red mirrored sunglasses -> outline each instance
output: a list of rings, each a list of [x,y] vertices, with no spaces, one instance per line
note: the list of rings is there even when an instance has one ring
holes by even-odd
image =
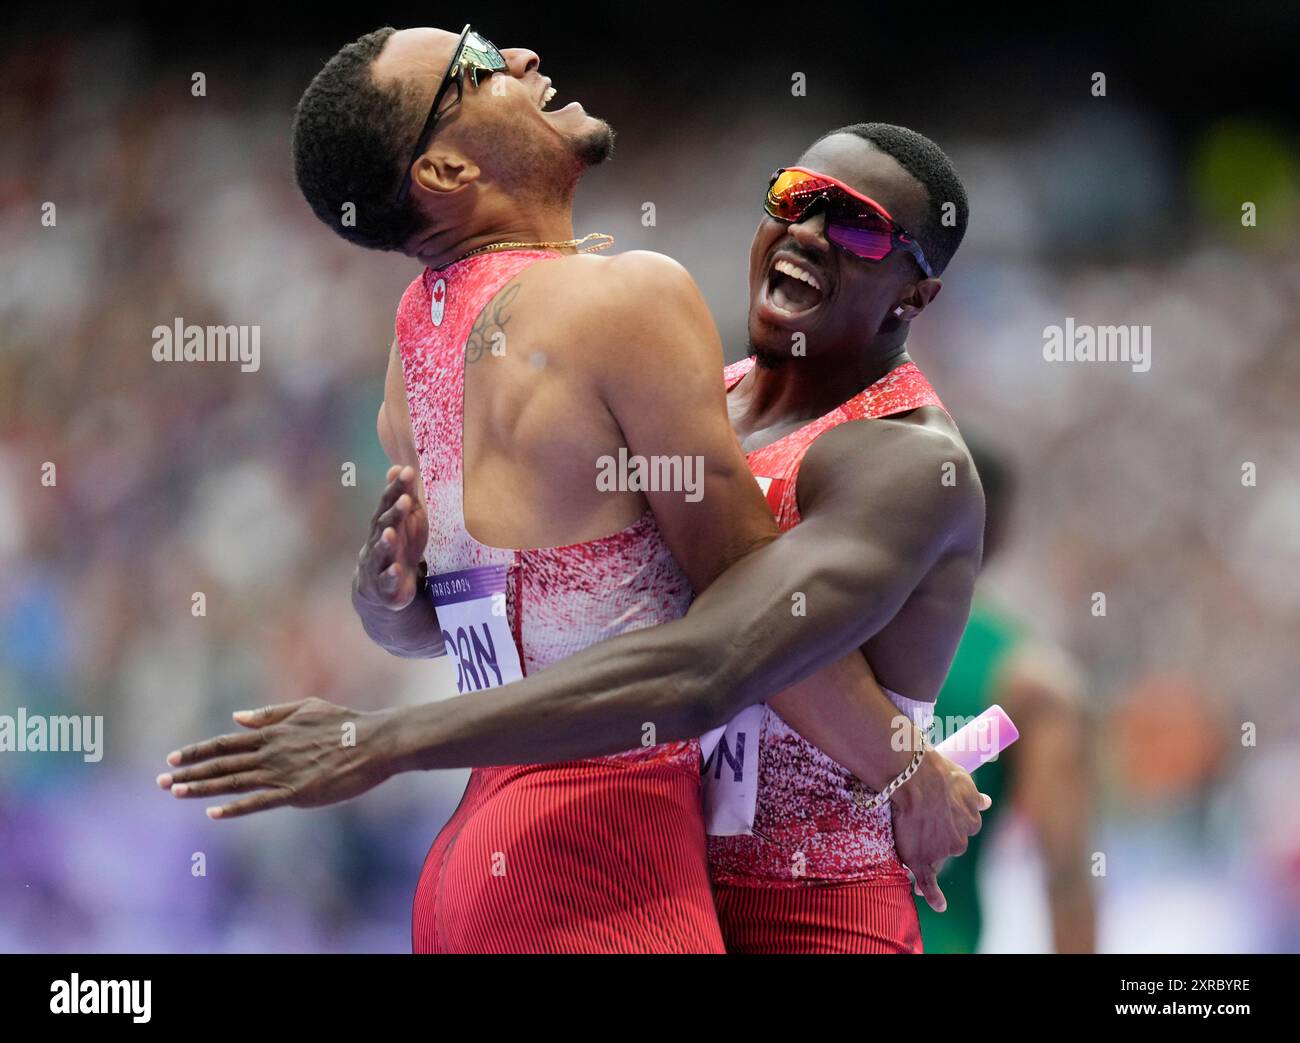
[[[765,211],[770,216],[788,224],[804,220],[818,207],[824,207],[827,239],[856,258],[872,262],[882,261],[895,249],[902,249],[911,254],[927,277],[933,277],[934,273],[917,241],[878,203],[830,175],[800,167],[780,168],[772,175],[765,201]]]

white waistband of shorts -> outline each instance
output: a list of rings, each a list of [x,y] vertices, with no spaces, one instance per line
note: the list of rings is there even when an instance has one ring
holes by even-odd
[[[924,731],[928,732],[934,716],[935,703],[911,699],[882,686],[882,690],[900,711],[910,719],[916,726]]]

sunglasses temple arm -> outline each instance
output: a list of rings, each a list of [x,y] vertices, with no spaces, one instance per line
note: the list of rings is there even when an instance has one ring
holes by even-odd
[[[913,240],[909,239],[901,242],[901,245],[912,255],[927,278],[933,278],[935,277],[932,269],[918,243]]]

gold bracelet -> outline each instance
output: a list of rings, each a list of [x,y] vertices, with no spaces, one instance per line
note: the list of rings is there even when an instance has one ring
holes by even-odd
[[[857,805],[864,810],[870,811],[880,807],[889,800],[892,796],[918,769],[927,749],[924,739],[909,765],[882,790],[869,800],[866,796],[866,790],[860,787],[854,792],[854,800]]]

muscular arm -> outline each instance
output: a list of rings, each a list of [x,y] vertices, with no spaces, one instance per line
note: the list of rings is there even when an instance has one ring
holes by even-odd
[[[658,741],[690,737],[729,720],[742,707],[764,699],[853,652],[891,620],[925,574],[954,548],[967,545],[982,525],[982,496],[966,455],[948,438],[907,424],[875,421],[845,424],[824,435],[803,465],[814,493],[803,504],[802,524],[737,561],[700,595],[685,618],[595,645],[519,683],[413,710],[391,719],[386,735],[398,764],[405,768],[430,768],[562,759],[616,752],[640,741],[645,722],[654,724]],[[938,480],[944,463],[955,465],[957,481],[949,486]],[[816,470],[834,464],[836,481],[819,480]],[[804,616],[791,611],[796,594],[803,594]]]

